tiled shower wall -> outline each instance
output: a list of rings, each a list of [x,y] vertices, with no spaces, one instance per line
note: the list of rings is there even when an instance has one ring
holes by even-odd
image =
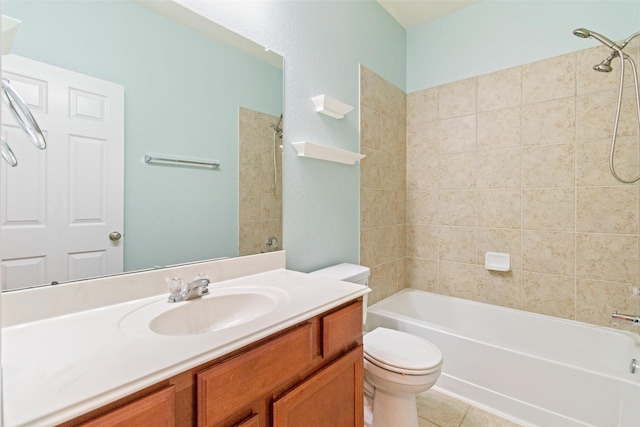
[[[616,58],[612,74],[599,73],[590,69],[610,53],[604,48],[595,48],[407,94],[406,159],[406,245],[396,253],[406,251],[404,280],[398,276],[390,283],[383,277],[373,277],[374,294],[383,297],[405,286],[580,321],[610,326],[612,310],[639,314],[639,186],[619,183],[609,173],[608,160],[618,89],[620,63]],[[638,120],[635,111],[632,74],[627,66],[626,88],[618,135],[616,163],[619,174],[629,179],[640,174]],[[385,213],[378,205],[384,202],[391,211],[403,209],[373,196],[367,184],[386,160],[369,157],[362,160],[362,264],[372,259],[379,270],[386,264],[385,243],[366,237],[373,210]],[[504,273],[484,269],[484,253],[488,251],[511,253],[512,270]],[[365,134],[372,118],[364,99],[372,96],[362,77],[362,151],[368,155]],[[637,43],[626,48],[637,61],[639,48]],[[404,174],[403,168],[393,167],[393,173]],[[384,177],[393,181],[402,181],[402,177]],[[403,265],[400,255],[393,262]]]
[[[279,244],[278,249],[282,249],[282,150],[279,148],[283,141],[278,137],[274,140],[274,130],[270,127],[271,123],[277,124],[280,118],[241,107],[239,113],[239,255],[246,255],[267,252],[266,242],[269,237],[277,237]]]
[[[369,298],[369,304],[391,295],[405,287],[406,233],[406,217],[405,213],[406,197],[406,97],[405,93],[361,65],[360,73],[361,113],[361,152],[367,156],[361,163],[361,249],[360,262],[371,268],[370,285],[373,291]]]

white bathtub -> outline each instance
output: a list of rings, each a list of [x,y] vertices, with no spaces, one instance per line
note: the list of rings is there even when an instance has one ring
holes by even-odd
[[[366,331],[381,326],[404,331],[424,337],[438,346],[443,354],[442,374],[435,388],[526,426],[560,427],[569,426],[629,427],[640,426],[640,368],[634,374],[630,373],[630,361],[635,358],[640,362],[640,339],[638,334],[607,328],[414,290],[406,289],[368,308]]]

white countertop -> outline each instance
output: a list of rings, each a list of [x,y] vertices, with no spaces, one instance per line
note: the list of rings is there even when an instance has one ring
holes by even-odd
[[[4,427],[53,425],[68,420],[203,363],[216,358],[358,297],[370,291],[366,287],[291,271],[281,268],[274,270],[210,284],[211,298],[228,287],[256,286],[265,287],[286,295],[285,302],[264,316],[230,328],[212,332],[183,336],[170,336],[157,334],[146,328],[144,313],[152,307],[155,313],[168,310],[180,304],[190,304],[193,300],[175,304],[165,303],[168,294],[156,295],[2,328],[2,361],[4,377]]]

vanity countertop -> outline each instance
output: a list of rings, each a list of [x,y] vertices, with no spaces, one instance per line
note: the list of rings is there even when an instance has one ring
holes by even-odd
[[[251,343],[363,295],[370,290],[364,286],[332,280],[280,268],[273,270],[210,284],[211,293],[234,287],[262,287],[286,295],[285,302],[264,316],[237,326],[212,332],[189,335],[171,336],[156,334],[147,328],[140,314],[152,307],[165,307],[162,302],[168,298],[166,293],[66,314],[7,327],[2,329],[2,360],[4,380],[4,427],[53,425],[68,420]],[[192,300],[175,304],[187,305],[197,300]]]

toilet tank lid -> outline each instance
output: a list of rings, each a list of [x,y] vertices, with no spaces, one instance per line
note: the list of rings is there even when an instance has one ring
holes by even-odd
[[[368,267],[349,263],[343,263],[332,266],[309,273],[311,274],[343,281],[352,282],[358,282],[359,280],[368,278],[370,274],[370,270]]]

